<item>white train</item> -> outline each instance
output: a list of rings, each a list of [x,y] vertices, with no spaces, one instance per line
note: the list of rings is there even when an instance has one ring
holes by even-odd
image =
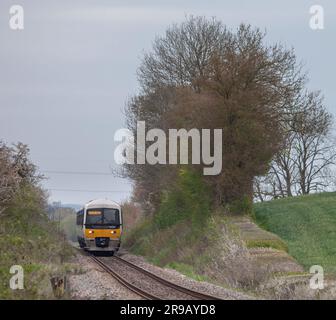
[[[98,200],[93,200],[85,204],[83,208],[77,212],[77,217],[76,221],[77,227],[77,237],[80,247],[89,251],[108,251],[113,253],[119,250],[121,242],[122,228],[122,214],[120,205],[113,201],[105,199],[96,199]]]

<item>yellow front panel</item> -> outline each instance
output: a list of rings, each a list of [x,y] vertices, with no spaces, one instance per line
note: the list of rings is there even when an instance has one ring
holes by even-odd
[[[97,237],[105,237],[117,240],[118,239],[120,238],[120,233],[121,235],[120,229],[85,229],[85,238],[93,239]],[[90,231],[93,231],[93,233],[90,233]]]

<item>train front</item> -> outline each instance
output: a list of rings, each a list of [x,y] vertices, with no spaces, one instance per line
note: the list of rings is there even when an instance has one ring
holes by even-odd
[[[119,250],[121,241],[122,227],[122,222],[121,209],[119,205],[112,201],[106,200],[94,200],[85,205],[83,212],[83,221],[81,233],[83,236],[78,239],[81,247],[89,251],[107,251],[114,252]]]

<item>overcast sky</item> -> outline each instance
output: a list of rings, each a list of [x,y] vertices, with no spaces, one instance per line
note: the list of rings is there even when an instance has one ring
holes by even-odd
[[[328,110],[336,114],[335,66],[336,46],[335,36],[336,18],[336,4],[334,0],[316,1],[299,0],[293,1],[242,1],[194,1],[170,1],[56,0],[17,0],[13,1],[1,0],[0,5],[0,138],[8,143],[22,141],[30,146],[32,159],[42,171],[89,172],[108,172],[114,164],[113,155],[115,145],[113,141],[114,131],[124,126],[124,116],[122,110],[128,97],[137,92],[136,71],[143,52],[150,49],[151,43],[156,35],[162,35],[167,26],[175,22],[183,21],[186,15],[203,15],[209,17],[215,16],[234,29],[243,21],[267,30],[267,42],[278,42],[294,47],[299,59],[305,63],[311,80],[309,85],[311,89],[322,89]],[[126,198],[131,188],[129,182],[106,175],[48,173],[49,179],[42,184],[51,191],[51,200],[59,200],[65,203],[83,203],[96,197],[106,197],[119,201]],[[24,30],[15,32],[9,28],[9,7],[14,4],[22,5],[25,13]],[[309,7],[314,4],[322,5],[325,13],[325,29],[314,31],[309,26]],[[113,193],[92,191],[118,191]],[[92,190],[83,192],[69,190]]]

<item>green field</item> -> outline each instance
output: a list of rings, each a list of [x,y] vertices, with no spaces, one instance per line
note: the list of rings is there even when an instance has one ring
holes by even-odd
[[[277,200],[255,204],[254,211],[256,222],[263,228],[280,236],[288,246],[288,250],[291,255],[308,270],[313,265],[321,265],[328,272],[336,273],[336,193],[323,193],[319,194]]]

